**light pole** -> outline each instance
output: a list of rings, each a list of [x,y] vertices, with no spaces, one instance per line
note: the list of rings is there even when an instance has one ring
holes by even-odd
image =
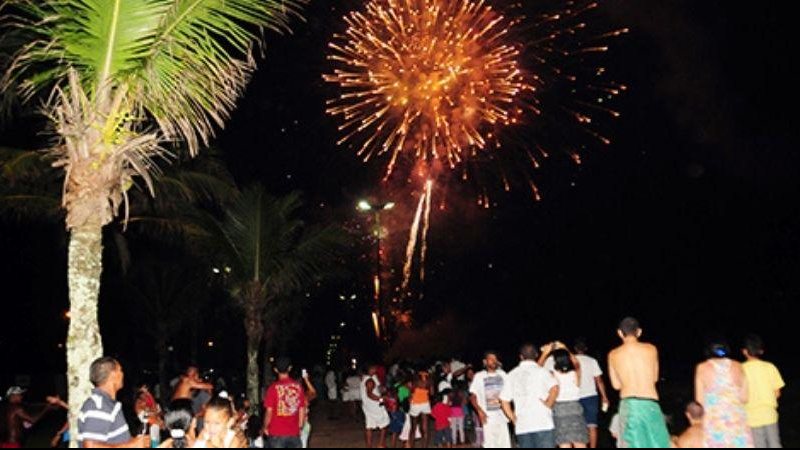
[[[376,273],[374,277],[374,297],[376,305],[376,313],[373,313],[373,321],[377,338],[380,340],[382,336],[381,329],[385,328],[384,315],[384,307],[381,293],[382,287],[382,281],[381,277],[382,269],[381,257],[383,230],[382,232],[381,215],[382,212],[392,210],[397,205],[393,202],[388,202],[381,205],[372,205],[368,200],[361,200],[357,205],[357,210],[363,213],[369,213],[373,214],[375,223],[376,249]]]

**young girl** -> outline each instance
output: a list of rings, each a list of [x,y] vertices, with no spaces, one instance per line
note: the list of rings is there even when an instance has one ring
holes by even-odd
[[[452,438],[452,444],[458,446],[466,443],[465,432],[465,417],[464,406],[465,400],[463,392],[460,390],[460,386],[457,382],[455,388],[452,392],[451,391],[449,404],[451,409],[450,418],[450,422]]]
[[[207,404],[205,413],[203,418],[204,422],[203,430],[195,443],[193,448],[247,448],[247,443],[246,439],[239,430],[234,429],[236,420],[230,400],[220,397],[216,397]]]
[[[165,416],[166,427],[169,432],[169,438],[158,448],[191,448],[194,444],[194,436],[190,431],[193,420],[192,414],[185,410],[176,410],[169,413]]]

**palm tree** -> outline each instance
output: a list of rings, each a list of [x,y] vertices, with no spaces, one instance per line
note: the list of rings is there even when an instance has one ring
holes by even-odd
[[[290,18],[299,15],[301,0],[7,0],[1,4],[0,39],[4,48],[13,47],[11,54],[0,57],[0,92],[12,92],[28,102],[41,94],[46,101],[44,109],[56,138],[51,151],[56,163],[65,173],[62,201],[70,234],[68,266],[71,318],[68,342],[68,379],[72,426],[76,425],[76,413],[91,387],[84,373],[91,361],[103,353],[97,318],[97,303],[102,265],[102,230],[127,202],[128,192],[137,176],[152,189],[156,159],[169,156],[162,144],[184,140],[193,154],[214,135],[214,127],[223,125],[255,68],[253,49],[262,43],[261,30],[287,31]]]
[[[229,268],[228,280],[232,297],[243,314],[247,341],[247,395],[253,405],[259,405],[259,372],[258,355],[267,325],[265,318],[269,318],[269,308],[276,302],[289,296],[332,273],[346,244],[346,236],[337,226],[307,227],[297,215],[303,204],[299,193],[295,192],[283,197],[273,197],[266,194],[260,185],[244,189],[239,198],[228,209],[225,220],[219,224],[219,230],[227,249],[223,263]]]

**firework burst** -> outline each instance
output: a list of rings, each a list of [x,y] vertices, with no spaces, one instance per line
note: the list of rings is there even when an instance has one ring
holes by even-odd
[[[363,12],[353,12],[345,18],[349,28],[344,34],[335,36],[330,45],[332,53],[329,57],[336,65],[333,74],[323,76],[326,81],[337,84],[341,89],[339,97],[329,102],[328,113],[342,119],[340,130],[345,134],[340,143],[358,143],[360,156],[366,161],[380,155],[387,158],[387,177],[394,171],[399,161],[441,161],[454,168],[477,150],[487,149],[494,128],[515,123],[521,110],[516,105],[532,90],[519,66],[520,49],[506,40],[511,22],[480,1],[460,0],[371,0]]]

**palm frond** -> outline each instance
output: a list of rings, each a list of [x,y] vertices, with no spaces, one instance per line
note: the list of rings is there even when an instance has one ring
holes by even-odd
[[[246,189],[228,211],[225,222],[220,227],[225,239],[234,251],[230,261],[233,266],[233,278],[239,283],[261,282],[270,296],[286,296],[329,274],[346,246],[346,235],[337,227],[307,227],[298,216],[303,204],[300,193],[296,192],[277,198],[266,194],[259,185]]]
[[[252,50],[254,44],[262,44],[258,29],[271,29],[280,33],[289,31],[289,23],[293,17],[300,18],[300,9],[305,0],[161,0],[162,6],[169,6],[152,49],[144,62],[141,83],[142,104],[152,115],[168,138],[182,138],[188,143],[191,151],[196,151],[200,141],[206,144],[214,132],[214,126],[222,127],[250,78],[255,66]]]

